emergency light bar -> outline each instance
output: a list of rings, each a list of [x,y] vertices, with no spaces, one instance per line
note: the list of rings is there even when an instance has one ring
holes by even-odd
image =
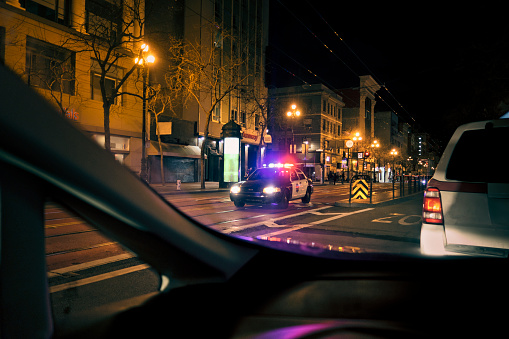
[[[290,168],[294,166],[293,164],[285,163],[286,164],[278,163],[270,163],[267,165],[268,164],[263,164],[263,167],[266,168],[266,167],[273,168]]]

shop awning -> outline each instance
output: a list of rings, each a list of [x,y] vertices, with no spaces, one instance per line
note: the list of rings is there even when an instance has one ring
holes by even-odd
[[[197,146],[183,145],[174,144],[162,143],[163,156],[181,157],[190,158],[200,158],[201,153],[201,149]],[[148,150],[148,155],[159,155],[159,145],[157,141],[150,141],[150,147]]]

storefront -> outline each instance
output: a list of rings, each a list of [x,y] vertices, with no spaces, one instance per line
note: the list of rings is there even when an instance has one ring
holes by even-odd
[[[149,183],[162,183],[161,177],[163,174],[165,183],[175,183],[178,179],[182,182],[196,182],[200,180],[200,155],[201,149],[197,146],[162,143],[163,163],[163,173],[161,173],[161,160],[158,141],[151,141],[150,146],[147,151],[148,157],[148,161]]]

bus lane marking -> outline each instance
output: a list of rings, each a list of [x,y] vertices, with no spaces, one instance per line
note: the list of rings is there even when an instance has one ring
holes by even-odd
[[[396,222],[401,225],[406,226],[414,225],[419,223],[423,220],[422,219],[420,215],[407,215],[399,213],[390,213],[389,216],[381,217],[382,218],[373,219],[372,222],[382,223],[389,224],[395,222]],[[407,221],[408,219],[413,217],[417,218],[416,219],[416,221],[410,222]]]

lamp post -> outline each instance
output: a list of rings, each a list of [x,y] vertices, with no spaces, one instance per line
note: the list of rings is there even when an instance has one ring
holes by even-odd
[[[393,148],[390,153],[392,155],[393,159],[394,172],[392,176],[393,176],[393,180],[394,182],[396,171],[395,161],[395,157],[396,157],[398,153],[396,149]]]
[[[357,146],[356,152],[358,153],[358,143],[362,141],[362,137],[359,132],[358,133],[357,131],[352,139]],[[359,161],[358,156],[357,154],[357,161],[356,168],[356,172],[358,172],[359,165]]]
[[[308,142],[307,137],[303,137],[303,144],[302,144],[304,155],[304,172],[308,177],[307,166],[307,153],[309,145],[309,140]]]
[[[290,147],[290,153],[296,153],[296,147],[294,139],[294,124],[295,118],[300,116],[301,112],[298,110],[296,105],[294,104],[291,105],[291,110],[290,110],[287,112],[287,116],[292,119],[292,126],[291,124],[292,132],[292,143]]]
[[[372,150],[373,154],[373,179],[375,183],[376,181],[376,176],[375,172],[376,164],[376,155],[375,151],[380,147],[380,143],[376,140],[375,139],[371,145]]]
[[[148,44],[142,44],[140,48],[140,52],[139,57],[135,58],[135,64],[142,68],[143,74],[143,97],[142,126],[142,137],[141,135],[142,143],[141,166],[140,178],[144,181],[148,180],[147,170],[146,147],[146,131],[147,109],[146,104],[147,98],[146,98],[148,74],[149,70],[148,65],[155,62],[155,56],[148,54],[149,48]],[[161,157],[163,156],[161,153]]]

